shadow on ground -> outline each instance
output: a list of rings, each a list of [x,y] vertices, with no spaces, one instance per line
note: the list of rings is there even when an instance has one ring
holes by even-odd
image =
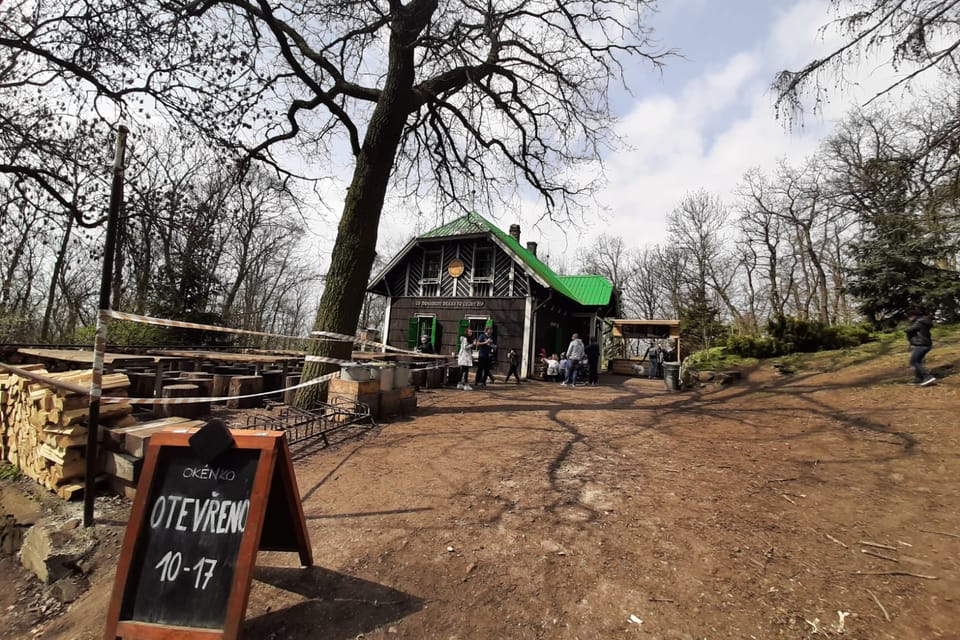
[[[296,593],[306,599],[299,603],[249,619],[243,626],[243,636],[251,638],[282,638],[289,640],[323,638],[327,640],[344,640],[357,637],[421,610],[424,604],[422,599],[385,586],[320,567],[305,568],[257,567],[254,573],[255,579],[285,591]]]

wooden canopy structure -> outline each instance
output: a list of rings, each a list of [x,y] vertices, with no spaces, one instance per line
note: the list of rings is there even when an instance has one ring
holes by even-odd
[[[680,353],[680,340],[681,336],[679,320],[654,320],[632,319],[615,319],[610,321],[612,325],[612,334],[625,340],[633,339],[652,340],[675,339],[678,358]]]

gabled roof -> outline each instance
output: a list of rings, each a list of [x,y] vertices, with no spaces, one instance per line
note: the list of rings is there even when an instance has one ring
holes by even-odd
[[[496,242],[513,255],[543,284],[564,296],[584,306],[604,306],[610,304],[613,291],[611,283],[605,277],[596,275],[580,276],[559,276],[531,252],[522,246],[516,239],[476,213],[468,213],[463,216],[421,235],[405,247],[397,257],[373,282],[380,280],[398,260],[400,256],[406,254],[417,240],[436,240],[454,237],[491,234]]]

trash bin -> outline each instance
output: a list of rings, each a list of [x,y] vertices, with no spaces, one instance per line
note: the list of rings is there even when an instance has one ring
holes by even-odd
[[[667,391],[676,392],[680,391],[680,363],[676,362],[665,362],[662,364],[665,386]]]

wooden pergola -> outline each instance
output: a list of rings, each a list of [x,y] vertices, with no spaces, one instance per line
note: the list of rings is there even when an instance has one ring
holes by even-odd
[[[613,319],[612,324],[612,335],[627,340],[633,339],[644,340],[654,340],[671,339],[676,340],[676,347],[678,358],[680,353],[680,320],[674,320]]]

